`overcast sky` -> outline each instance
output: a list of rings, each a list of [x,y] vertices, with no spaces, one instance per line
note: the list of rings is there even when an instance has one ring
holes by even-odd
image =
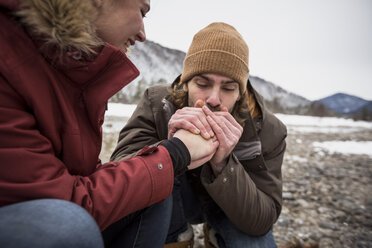
[[[242,35],[250,48],[250,74],[261,77],[310,100],[316,100],[340,92],[346,93],[358,96],[368,100],[372,100],[372,0],[222,0],[151,0],[151,10],[145,19],[146,34],[148,39],[167,47],[181,50],[186,52],[195,33],[212,22],[225,22],[235,27]]]

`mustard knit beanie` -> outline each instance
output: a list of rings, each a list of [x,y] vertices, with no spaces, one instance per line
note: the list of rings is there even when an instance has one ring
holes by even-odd
[[[183,72],[181,78],[181,82],[186,82],[196,75],[204,73],[214,73],[229,77],[238,82],[240,86],[240,92],[241,94],[245,92],[249,72],[248,59],[249,51],[247,45],[241,36],[234,27],[224,23],[213,23],[196,33],[190,46],[185,59]]]

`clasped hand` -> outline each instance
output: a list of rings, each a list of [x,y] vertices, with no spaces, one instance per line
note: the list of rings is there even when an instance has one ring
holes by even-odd
[[[208,107],[204,106],[200,108],[192,107],[186,107],[176,111],[169,122],[168,127],[168,139],[174,136],[179,138],[183,141],[179,136],[181,131],[184,136],[186,129],[191,136],[187,136],[194,141],[187,144],[184,142],[190,151],[191,159],[190,169],[196,168],[206,162],[209,161],[215,174],[219,174],[227,163],[227,158],[233,150],[242,135],[243,129],[240,125],[228,111],[225,107],[221,107],[222,111],[212,112]],[[199,156],[193,157],[194,150],[196,149]]]

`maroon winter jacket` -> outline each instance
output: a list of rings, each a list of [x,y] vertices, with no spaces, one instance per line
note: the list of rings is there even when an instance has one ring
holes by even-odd
[[[78,60],[64,54],[63,61],[56,59],[61,54],[52,49],[41,52],[42,44],[19,23],[12,13],[18,6],[17,1],[7,0],[0,0],[0,183],[0,206],[34,199],[49,198],[63,199],[74,202],[83,207],[94,217],[102,230],[114,222],[133,212],[165,199],[171,193],[173,182],[173,168],[171,159],[167,150],[160,145],[155,151],[144,149],[143,154],[124,161],[101,164],[98,156],[100,152],[102,140],[102,127],[107,100],[115,93],[138,76],[139,72],[122,51],[110,45],[106,44],[92,60],[82,59]],[[159,163],[163,164],[162,170],[157,167]]]

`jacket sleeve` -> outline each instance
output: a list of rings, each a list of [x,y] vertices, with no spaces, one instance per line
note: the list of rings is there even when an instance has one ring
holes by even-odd
[[[66,164],[55,155],[53,146],[48,138],[38,130],[38,125],[32,111],[25,109],[25,102],[11,86],[0,76],[0,200],[0,206],[34,199],[53,198],[71,201],[85,208],[95,219],[102,230],[111,224],[129,214],[149,206],[164,199],[171,194],[173,182],[173,168],[171,159],[165,147],[144,148],[138,156],[118,162],[113,162],[102,165],[97,163],[97,170],[87,176],[72,175],[69,171]],[[141,143],[138,147],[139,148],[145,143]],[[158,166],[161,162],[163,166]]]
[[[210,165],[204,166],[201,175],[202,183],[209,194],[220,207],[231,221],[242,231],[250,235],[255,236],[263,235],[269,231],[279,216],[281,208],[281,194],[282,190],[281,173],[281,168],[285,147],[284,139],[280,144],[271,154],[267,154],[265,162],[268,170],[255,171],[247,172],[242,165],[233,154],[231,154],[227,165],[219,175],[215,179]],[[257,185],[263,186],[259,189]]]

